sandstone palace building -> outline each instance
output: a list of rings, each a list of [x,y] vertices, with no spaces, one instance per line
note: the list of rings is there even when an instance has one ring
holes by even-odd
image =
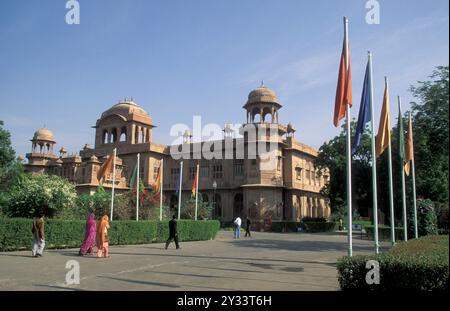
[[[318,154],[316,150],[294,139],[295,129],[290,123],[286,126],[278,123],[278,114],[281,106],[274,91],[262,85],[249,93],[247,102],[243,107],[246,111],[246,124],[256,124],[260,134],[270,127],[276,129],[267,139],[275,143],[275,165],[268,168],[264,166],[260,158],[243,158],[183,159],[182,201],[189,199],[197,164],[199,165],[199,192],[205,202],[214,203],[213,217],[228,222],[238,215],[243,219],[247,216],[256,221],[269,217],[274,221],[298,221],[305,216],[320,217],[328,217],[330,213],[329,203],[320,193],[321,188],[328,182],[329,176],[325,174],[319,175],[315,169],[313,163]],[[176,183],[179,179],[180,169],[179,160],[174,159],[170,152],[171,146],[155,143],[152,132],[155,126],[149,114],[132,100],[126,100],[116,104],[101,114],[95,125],[95,143],[94,148],[87,143],[77,155],[68,155],[64,147],[60,148],[58,156],[54,148],[56,143],[53,133],[45,128],[37,130],[31,140],[33,149],[26,155],[28,162],[25,166],[27,171],[34,173],[45,173],[59,175],[74,183],[79,193],[93,193],[99,184],[97,178],[97,171],[113,149],[117,148],[115,190],[120,191],[128,191],[129,181],[139,153],[140,157],[140,175],[146,188],[153,188],[162,159],[164,159],[163,190],[168,204],[172,209],[177,207]],[[251,138],[245,133],[238,138],[229,127],[225,125],[222,141],[215,142],[221,144],[230,139],[235,149],[238,144],[248,144]],[[185,132],[183,144],[205,144],[205,142],[193,143],[189,132]],[[112,177],[108,175],[102,184],[105,189],[112,188]],[[191,148],[191,156],[195,149]],[[256,139],[262,139],[259,134]]]

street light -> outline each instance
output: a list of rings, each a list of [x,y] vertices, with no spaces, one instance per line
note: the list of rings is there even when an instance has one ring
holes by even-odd
[[[213,187],[213,213],[214,217],[212,218],[215,218],[215,212],[216,214],[215,205],[215,193],[217,186],[217,184],[215,180],[214,180],[212,185]]]

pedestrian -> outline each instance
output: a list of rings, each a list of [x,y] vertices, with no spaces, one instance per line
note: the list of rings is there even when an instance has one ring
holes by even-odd
[[[42,257],[45,244],[44,223],[44,214],[41,212],[37,212],[34,218],[33,222],[32,231],[33,235],[32,250],[32,256],[35,257]],[[44,208],[45,210],[45,205]]]
[[[169,222],[169,237],[166,242],[165,247],[166,251],[171,241],[173,240],[175,241],[176,249],[180,249],[179,245],[178,240],[177,226],[176,215],[173,215],[172,219]]]
[[[98,250],[97,255],[98,258],[102,257],[102,254],[105,258],[109,257],[109,248],[108,237],[109,221],[109,217],[105,214],[99,221],[97,225],[97,229],[96,242]]]
[[[249,218],[247,218],[246,223],[246,230],[245,237],[249,236],[250,237],[251,237],[250,228],[251,222]]]
[[[242,222],[240,217],[239,216],[237,217],[236,218],[234,222],[235,230],[234,234],[234,238],[240,238],[240,232],[241,222]]]
[[[339,218],[339,231],[342,231],[343,229],[343,222],[342,218]]]
[[[80,248],[79,255],[84,257],[87,253],[92,254],[93,252],[93,248],[96,243],[96,226],[95,215],[92,210],[89,210],[88,217],[87,216],[86,226],[85,237],[83,243]]]

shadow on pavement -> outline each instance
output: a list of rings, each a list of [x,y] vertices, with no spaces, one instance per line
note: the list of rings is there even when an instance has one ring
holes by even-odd
[[[120,281],[124,282],[133,283],[144,285],[150,285],[166,287],[174,288],[178,288],[181,286],[171,284],[155,282],[143,281],[129,279],[125,279],[113,277],[103,276],[98,276],[98,278],[103,278]]]
[[[88,291],[83,289],[78,288],[70,287],[57,286],[51,285],[35,284],[32,286],[40,287],[44,287],[48,288],[57,289],[68,291]]]

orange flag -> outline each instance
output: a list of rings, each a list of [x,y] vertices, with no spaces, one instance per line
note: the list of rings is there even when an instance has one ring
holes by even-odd
[[[405,151],[405,162],[406,162],[404,167],[406,175],[409,176],[410,174],[411,162],[413,159],[413,148],[412,131],[412,127],[411,114],[409,114],[408,131],[407,135],[407,139]]]
[[[107,174],[111,174],[113,171],[113,162],[114,154],[112,153],[102,165],[97,173],[97,179],[99,180]]]
[[[391,143],[390,132],[390,127],[389,104],[389,93],[387,79],[385,82],[385,89],[384,93],[382,110],[381,112],[378,133],[376,137],[376,157],[379,157]]]
[[[157,178],[155,182],[155,192],[160,192],[161,188],[161,167],[159,167]]]
[[[196,194],[197,178],[197,174],[196,172],[195,176],[192,186],[192,195],[195,196]]]
[[[336,128],[338,125],[340,120],[345,117],[346,109],[346,105],[352,106],[352,87],[351,76],[350,55],[350,51],[348,48],[348,70],[346,70],[345,65],[345,40],[342,51],[339,70],[338,81],[336,92],[335,105],[334,118],[333,122]]]

